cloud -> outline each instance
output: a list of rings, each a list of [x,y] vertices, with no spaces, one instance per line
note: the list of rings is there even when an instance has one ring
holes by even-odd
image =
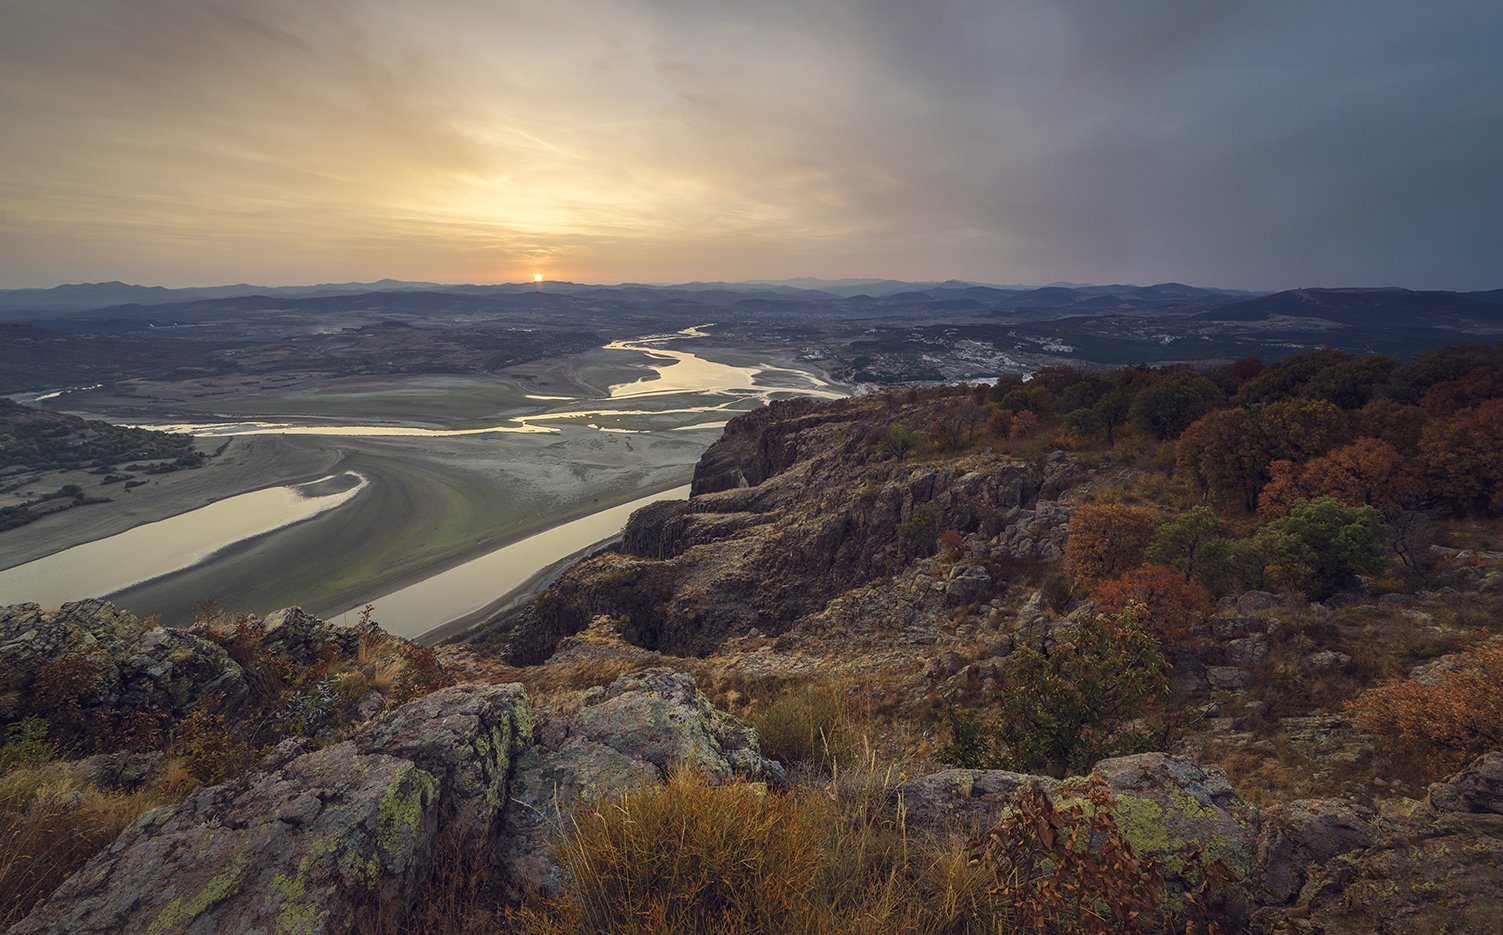
[[[393,276],[432,279],[521,278],[536,268],[577,279],[686,279],[831,275],[956,276],[995,281],[1180,279],[1239,286],[1396,282],[1424,286],[1495,287],[1503,128],[1492,113],[1503,87],[1495,50],[1503,34],[1503,8],[1458,0],[1419,5],[1385,0],[1220,4],[1175,0],[1127,4],[1073,0],[761,0],[555,0],[551,3],[365,0],[52,0],[0,10],[0,201],[0,285],[43,285],[65,279],[298,281]]]

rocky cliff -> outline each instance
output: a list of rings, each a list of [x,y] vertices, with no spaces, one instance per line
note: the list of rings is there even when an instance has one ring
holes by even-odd
[[[616,617],[629,639],[642,646],[682,654],[706,654],[728,638],[756,631],[775,635],[796,626],[801,618],[822,611],[831,599],[933,552],[939,531],[1013,536],[1013,554],[1057,558],[1062,527],[1018,534],[1038,523],[1033,508],[1056,497],[1080,476],[1063,454],[1031,463],[989,453],[906,463],[884,455],[876,439],[899,419],[921,425],[942,409],[940,403],[920,404],[896,413],[879,398],[856,398],[833,403],[798,401],[776,404],[736,418],[698,463],[690,501],[657,503],[631,516],[620,551],[578,564],[563,574],[544,596],[507,623],[506,654],[514,662],[535,663],[549,657],[563,637],[584,630],[596,616]]]

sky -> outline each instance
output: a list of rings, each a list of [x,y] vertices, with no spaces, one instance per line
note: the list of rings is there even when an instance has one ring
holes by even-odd
[[[0,0],[0,289],[116,279],[158,285],[279,284],[378,279],[491,282],[546,278],[593,282],[869,277],[1004,283],[1180,281],[1233,288],[1364,285],[1475,289],[1503,287],[1503,3],[1485,0],[411,0]]]

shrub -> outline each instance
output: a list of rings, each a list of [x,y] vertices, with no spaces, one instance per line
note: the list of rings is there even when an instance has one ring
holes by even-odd
[[[1200,584],[1188,580],[1174,569],[1161,565],[1148,565],[1131,571],[1116,579],[1098,584],[1090,594],[1100,612],[1116,615],[1135,607],[1141,608],[1137,620],[1167,647],[1172,649],[1187,645],[1215,611],[1215,602],[1209,591]]]
[[[173,728],[166,751],[169,756],[179,759],[200,784],[212,785],[245,773],[266,753],[266,747],[257,741],[254,726],[245,722],[231,725],[224,714],[211,711],[202,706],[190,713]]]
[[[994,877],[993,895],[1010,908],[1008,931],[1081,935],[1129,935],[1152,932],[1220,932],[1209,919],[1209,909],[1219,885],[1233,879],[1222,863],[1207,861],[1195,850],[1180,856],[1200,885],[1184,894],[1188,918],[1177,926],[1167,906],[1164,870],[1162,861],[1137,854],[1127,837],[1119,830],[1114,815],[1115,802],[1108,789],[1098,780],[1088,782],[1062,805],[1051,800],[1037,783],[1026,784],[1011,795],[998,824],[973,844],[973,860]]]
[[[1129,723],[1140,716],[1146,703],[1168,694],[1167,663],[1160,644],[1129,612],[1115,617],[1091,616],[1060,632],[1055,645],[1047,654],[1028,645],[1015,651],[1008,659],[996,705],[989,760],[1008,769],[1059,776],[1082,771],[1104,757],[1136,751],[1150,738]]]
[[[1064,569],[1078,580],[1088,583],[1116,576],[1139,564],[1158,527],[1154,514],[1147,509],[1114,503],[1082,505],[1075,510],[1069,525],[1069,535],[1064,554]]]
[[[857,718],[851,693],[846,685],[836,682],[821,683],[806,683],[787,690],[766,705],[755,710],[748,719],[756,731],[763,754],[787,765],[804,764],[827,773],[853,758],[859,746],[855,725]]]
[[[1359,725],[1376,736],[1378,747],[1387,756],[1429,782],[1466,767],[1476,756],[1503,747],[1503,646],[1485,646],[1458,654],[1456,670],[1443,673],[1438,684],[1425,684],[1412,680],[1394,679],[1383,683],[1354,700],[1353,711]]]
[[[940,519],[940,510],[931,501],[915,506],[908,517],[897,524],[896,531],[900,542],[909,552],[922,555],[931,553],[935,547]]]
[[[948,529],[938,535],[937,544],[940,551],[941,557],[948,561],[954,561],[962,555],[966,548],[966,542],[964,534],[955,529]]]
[[[48,738],[48,725],[45,719],[33,716],[5,726],[4,744],[0,746],[0,775],[14,768],[35,767],[54,759],[58,756],[58,749]]]
[[[102,733],[101,678],[103,667],[100,661],[82,653],[70,652],[49,660],[39,667],[25,704],[29,711],[46,719],[52,731],[60,741],[91,749]]]
[[[763,791],[760,787],[739,783],[715,787],[696,775],[679,772],[665,784],[626,794],[576,816],[574,828],[562,838],[559,853],[570,886],[541,913],[523,910],[520,930],[538,935],[557,932],[637,935],[702,932],[727,934],[813,931],[813,901],[829,856],[823,851],[821,827],[826,817],[817,800]]]
[[[951,739],[936,752],[935,757],[939,762],[965,769],[988,769],[997,765],[997,758],[994,752],[990,731],[978,713],[972,710],[953,706],[945,712]]]

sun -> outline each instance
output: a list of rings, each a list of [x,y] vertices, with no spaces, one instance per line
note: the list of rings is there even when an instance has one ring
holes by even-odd
[[[536,273],[531,277],[535,283],[540,283],[544,281],[544,275],[540,273]]]

